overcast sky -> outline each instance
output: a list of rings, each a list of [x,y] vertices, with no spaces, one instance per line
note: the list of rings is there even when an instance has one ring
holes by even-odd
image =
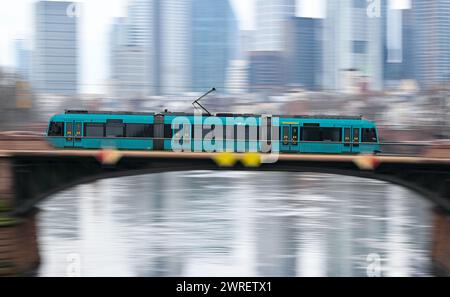
[[[80,0],[82,7],[80,15],[80,64],[80,83],[82,92],[103,92],[107,77],[108,48],[107,48],[110,25],[113,17],[125,16],[128,0]],[[21,39],[32,40],[33,28],[33,4],[37,0],[14,0],[4,4],[0,12],[0,65],[11,67],[15,66],[14,47],[14,39]],[[257,0],[231,0],[234,9],[240,24],[241,29],[255,29],[255,4]],[[298,0],[297,15],[319,17],[323,16],[324,0]]]

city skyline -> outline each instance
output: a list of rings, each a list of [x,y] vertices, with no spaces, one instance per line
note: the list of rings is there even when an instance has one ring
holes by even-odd
[[[107,88],[109,72],[108,67],[108,58],[109,32],[114,17],[125,17],[129,0],[98,0],[92,1],[80,0],[81,7],[80,14],[81,19],[79,27],[80,36],[79,40],[80,44],[80,91],[84,93],[104,93]],[[17,40],[24,40],[28,48],[32,48],[33,32],[33,5],[38,0],[18,0],[8,5],[9,9],[0,11],[0,67],[12,68],[16,66],[14,45]],[[256,13],[255,8],[256,0],[230,0],[238,20],[240,30],[255,29],[256,24],[255,17]],[[313,3],[306,0],[297,0],[297,14],[305,16],[321,17],[325,0],[320,0]]]
[[[292,37],[287,35],[287,25],[290,18],[302,16],[317,18],[324,18],[323,57],[322,69],[315,68],[314,76],[323,71],[323,80],[319,89],[342,91],[362,87],[368,90],[382,90],[388,81],[391,88],[404,79],[416,79],[420,86],[432,87],[435,81],[445,82],[450,73],[445,63],[439,63],[430,81],[425,83],[425,78],[419,64],[429,52],[447,42],[445,34],[439,35],[435,42],[427,43],[431,50],[419,51],[420,27],[413,19],[418,19],[417,12],[424,3],[407,0],[383,0],[379,17],[369,17],[370,2],[363,0],[344,0],[324,5],[325,1],[309,2],[305,0],[250,0],[245,2],[256,17],[256,30],[247,30],[242,21],[242,7],[234,0],[222,0],[229,3],[238,23],[236,28],[241,31],[232,39],[220,39],[225,33],[220,26],[213,30],[203,31],[211,26],[216,26],[217,18],[208,25],[196,19],[213,20],[214,10],[204,10],[206,4],[194,6],[195,1],[187,0],[181,4],[177,2],[161,2],[156,9],[151,7],[160,0],[115,0],[116,8],[93,26],[95,35],[101,38],[89,41],[94,35],[85,34],[85,27],[90,21],[89,14],[95,12],[87,1],[73,2],[24,0],[20,3],[60,3],[68,8],[61,12],[67,20],[62,23],[74,21],[76,28],[75,44],[62,48],[69,51],[76,50],[75,60],[71,62],[78,70],[68,72],[75,73],[76,93],[107,93],[116,81],[128,82],[122,85],[135,90],[139,96],[173,94],[199,90],[200,81],[223,89],[228,64],[234,57],[228,54],[219,54],[221,48],[239,48],[241,42],[251,44],[251,57],[259,57],[257,63],[262,63],[263,53],[252,53],[256,51],[270,51],[274,61],[279,60],[279,66],[287,62],[286,41]],[[34,11],[32,34],[25,38],[15,37],[13,41],[13,58],[4,63],[5,47],[0,47],[0,65],[14,66],[14,71],[24,77],[27,55],[32,49],[33,55],[38,58],[40,49],[38,33],[39,15]],[[121,55],[118,60],[128,67],[115,72],[132,74],[126,79],[118,79],[114,73],[114,61],[110,55],[115,53],[111,30],[119,18],[128,19],[126,26],[130,40],[117,52]],[[203,59],[217,54],[227,58],[203,63]],[[119,3],[125,4],[125,17],[108,17],[121,11]],[[212,70],[207,76],[206,65],[222,65]],[[269,69],[275,73],[286,76],[285,69]],[[435,19],[432,26],[445,26],[444,22]],[[36,84],[37,80],[32,78],[34,87],[39,92],[43,91]],[[444,51],[439,57],[445,62],[448,52]],[[280,81],[280,87],[291,78],[283,77]],[[139,86],[146,88],[159,88],[162,90],[139,90]],[[146,40],[141,45],[130,39]],[[205,44],[211,44],[210,54],[206,51]],[[347,17],[335,17],[337,10]],[[194,36],[197,29],[200,33],[201,41]],[[219,79],[207,80],[220,73]],[[46,67],[39,69],[34,72],[48,71]],[[56,26],[52,34],[60,35]],[[410,8],[413,3],[416,9],[401,11]],[[130,45],[136,46],[131,50],[125,48]],[[34,56],[31,65],[37,65]],[[418,59],[407,62],[415,55]],[[448,5],[447,0],[442,0],[443,5]],[[262,70],[269,66],[260,64]],[[416,17],[410,19],[411,11]],[[105,0],[96,0],[97,5]],[[210,3],[212,9],[217,4]]]

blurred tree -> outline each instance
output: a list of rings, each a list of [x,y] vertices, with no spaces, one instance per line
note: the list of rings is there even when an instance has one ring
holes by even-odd
[[[33,114],[33,97],[28,82],[19,80],[17,75],[14,73],[5,71],[0,68],[0,130],[15,130],[22,129],[33,122],[34,117]]]

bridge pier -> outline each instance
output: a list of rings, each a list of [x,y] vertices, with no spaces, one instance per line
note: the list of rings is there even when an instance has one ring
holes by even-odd
[[[38,267],[40,261],[38,247],[36,228],[36,216],[37,210],[33,213],[24,218],[19,218],[0,216],[0,276],[29,275]]]
[[[435,274],[439,276],[450,276],[450,216],[446,213],[441,210],[435,210],[434,215],[433,232],[432,255],[434,270]]]
[[[36,227],[36,219],[37,209],[34,209],[25,216],[20,218],[10,215],[10,211],[14,208],[14,189],[13,166],[9,161],[4,160],[0,160],[0,276],[28,275],[39,265],[39,257]]]
[[[5,212],[13,208],[14,198],[14,175],[13,166],[10,160],[6,159],[0,159],[0,212]]]

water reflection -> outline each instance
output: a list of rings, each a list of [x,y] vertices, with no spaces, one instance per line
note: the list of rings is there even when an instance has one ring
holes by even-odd
[[[431,274],[431,257],[430,253],[432,216],[431,205],[413,192],[384,182],[340,176],[319,174],[265,173],[259,172],[196,171],[192,172],[158,174],[110,179],[80,186],[51,197],[41,205],[39,225],[42,262],[39,275],[46,276],[66,275],[68,267],[68,254],[79,254],[81,275],[86,276],[344,276],[367,276],[369,254],[378,255],[381,262],[376,267],[383,276],[426,276]]]

